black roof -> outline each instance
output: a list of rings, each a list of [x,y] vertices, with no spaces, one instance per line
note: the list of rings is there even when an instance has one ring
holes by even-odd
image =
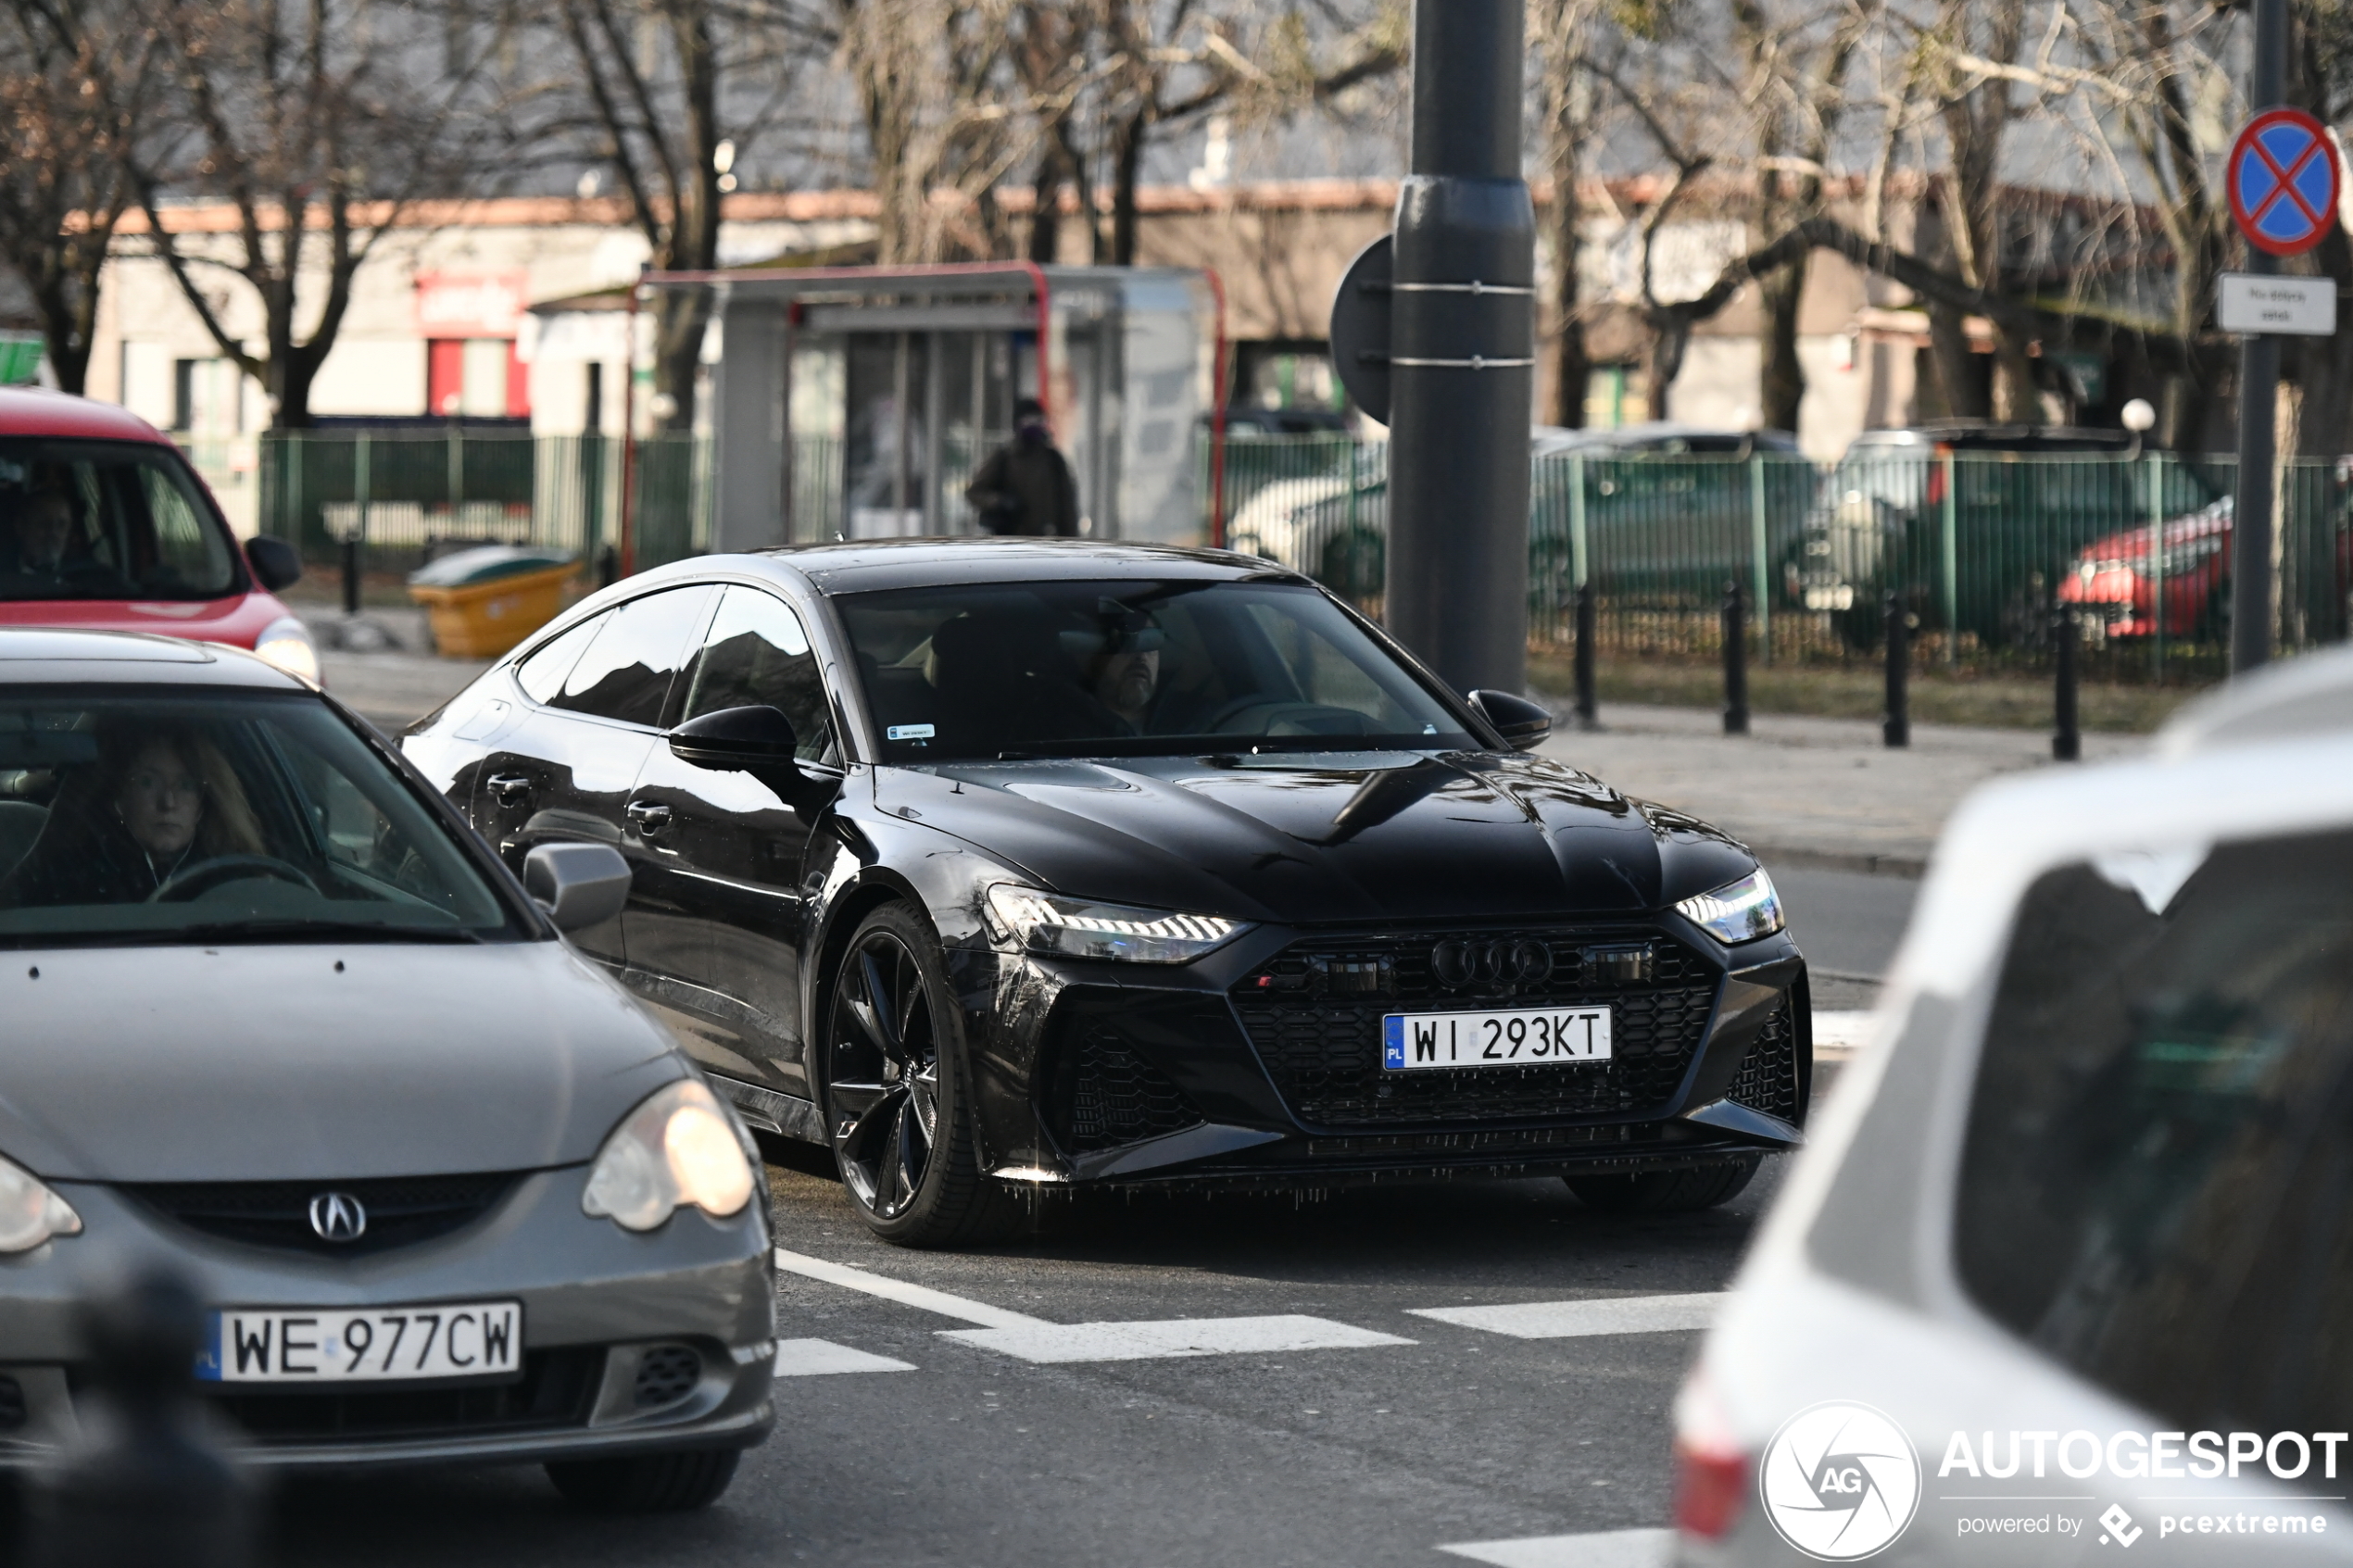
[[[843,542],[768,549],[737,560],[768,560],[789,566],[823,594],[963,583],[1032,580],[1167,579],[1305,581],[1288,570],[1260,558],[1224,551],[1166,545],[1026,537],[975,537]],[[727,557],[701,557],[690,563],[705,571],[725,569]]]

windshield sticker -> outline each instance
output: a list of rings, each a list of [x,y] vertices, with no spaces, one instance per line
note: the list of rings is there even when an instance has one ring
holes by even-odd
[[[934,738],[936,732],[934,724],[924,723],[888,726],[886,737],[892,742],[927,740]]]

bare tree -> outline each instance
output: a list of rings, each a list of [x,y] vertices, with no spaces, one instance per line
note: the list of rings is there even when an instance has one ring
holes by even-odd
[[[354,277],[423,197],[459,194],[489,160],[484,120],[470,116],[484,82],[479,66],[456,69],[422,43],[439,32],[416,7],[384,0],[174,0],[152,13],[176,82],[184,133],[176,160],[142,171],[139,190],[149,241],[223,355],[265,388],[278,429],[308,425],[311,388],[348,311]],[[172,190],[227,201],[235,228],[215,244],[182,233],[164,202]],[[233,326],[240,285],[258,308],[263,327],[258,349]]]
[[[1584,426],[1591,370],[1579,266],[1582,239],[1581,183],[1588,148],[1597,132],[1600,97],[1588,62],[1609,31],[1608,13],[1600,0],[1535,0],[1529,10],[1530,36],[1539,62],[1539,111],[1542,150],[1541,170],[1550,180],[1554,196],[1549,212],[1554,264],[1553,312],[1558,336],[1548,416],[1553,423],[1576,429]]]
[[[151,130],[160,54],[157,34],[140,6],[120,1],[57,6],[21,0],[0,15],[0,109],[9,129],[9,156],[0,166],[0,252],[30,293],[42,326],[49,363],[63,389],[79,395],[84,388],[104,269],[119,223],[139,200],[133,166]]]

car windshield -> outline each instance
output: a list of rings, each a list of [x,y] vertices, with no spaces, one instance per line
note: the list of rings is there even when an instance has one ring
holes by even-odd
[[[0,438],[0,600],[216,598],[233,591],[239,579],[228,533],[182,460],[168,448],[144,443]]]
[[[1112,581],[992,583],[859,594],[837,599],[889,761],[1284,749],[1455,748],[1478,745],[1447,707],[1323,594],[1305,586],[1276,583]]]
[[[529,935],[476,863],[395,770],[338,716],[313,696],[272,694],[184,696],[0,695],[0,944],[26,947],[69,941],[150,943],[369,937],[455,940]]]
[[[2353,1393],[2353,1340],[2334,1329],[2353,1307],[2353,833],[2334,833],[2117,855],[2045,874],[2023,899],[1992,1010],[1969,1121],[1957,1212],[1957,1267],[1969,1290],[1992,1316],[2088,1378],[2190,1429],[2309,1430],[2337,1424]]]

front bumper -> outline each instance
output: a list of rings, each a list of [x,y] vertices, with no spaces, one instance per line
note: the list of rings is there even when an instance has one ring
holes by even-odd
[[[654,1232],[635,1236],[580,1210],[585,1167],[527,1173],[477,1221],[446,1236],[350,1258],[224,1240],[176,1222],[124,1190],[89,1183],[56,1184],[84,1221],[84,1233],[0,1261],[0,1377],[14,1382],[21,1415],[0,1398],[0,1470],[43,1464],[77,1434],[77,1392],[88,1380],[79,1304],[117,1283],[133,1265],[165,1259],[183,1269],[214,1305],[328,1309],[510,1298],[522,1302],[524,1372],[519,1379],[432,1386],[201,1385],[202,1396],[246,1459],[269,1466],[537,1461],[759,1443],[772,1425],[774,1300],[767,1222],[758,1202],[726,1221],[684,1210]]]
[[[1584,969],[1540,985],[1442,991],[1417,964],[1431,951],[1430,932],[1326,934],[1265,928],[1192,965],[1153,969],[963,949],[950,953],[975,1064],[985,1159],[999,1179],[1036,1186],[1088,1185],[1326,1187],[1390,1180],[1671,1170],[1798,1147],[1811,1083],[1811,1037],[1805,961],[1786,934],[1729,949],[1673,919],[1651,924],[1553,928],[1541,934],[1557,955],[1650,947],[1642,980],[1614,980]],[[1377,1070],[1379,1014],[1464,1006],[1552,1006],[1606,999],[1625,1023],[1613,1063],[1386,1080]],[[1299,980],[1292,997],[1272,990]]]

